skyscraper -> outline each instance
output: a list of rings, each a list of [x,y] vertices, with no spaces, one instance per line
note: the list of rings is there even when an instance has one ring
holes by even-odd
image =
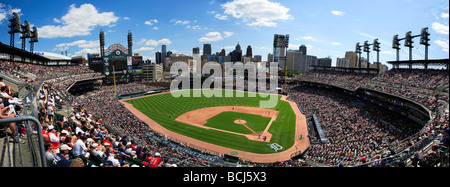
[[[193,54],[200,54],[200,48],[198,47],[194,48],[193,49]]]
[[[210,56],[212,53],[212,49],[211,44],[204,44],[203,51],[203,55],[205,55]]]
[[[348,51],[347,53],[346,51],[345,57],[346,59],[350,59],[350,64],[349,68],[357,68],[358,66],[358,54],[356,52],[352,51]]]
[[[300,47],[299,50],[289,50],[287,53],[286,62],[287,60],[287,65],[286,65],[288,70],[305,72],[309,72],[311,68],[312,65],[316,65],[317,61],[317,56],[305,55],[307,49],[305,45],[304,48]],[[280,68],[284,68],[284,66],[280,66]]]
[[[252,58],[253,56],[252,51],[252,47],[249,45],[247,49],[246,56],[247,57],[248,57]]]
[[[163,69],[165,68],[166,64],[166,58],[167,50],[166,52],[167,48],[166,50],[166,45],[162,45],[161,58],[161,62],[163,65]]]
[[[158,51],[155,53],[155,63],[157,64],[161,64],[162,62],[162,58],[161,60],[162,56],[162,53]]]
[[[307,47],[305,45],[301,45],[299,49],[299,51],[300,51],[304,54],[302,55],[307,55]]]
[[[274,58],[272,53],[271,55],[269,52],[267,59],[267,62],[273,62]]]
[[[240,44],[237,44],[237,45],[234,51],[232,52],[231,53],[231,62],[242,62],[242,52]]]
[[[225,49],[222,49],[220,53],[219,52],[219,56],[226,56],[226,52]]]

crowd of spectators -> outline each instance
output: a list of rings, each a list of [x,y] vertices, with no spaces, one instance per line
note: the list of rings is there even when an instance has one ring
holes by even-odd
[[[37,96],[38,100],[39,119],[42,125],[48,162],[48,166],[55,167],[81,166],[88,167],[102,166],[121,167],[148,166],[170,167],[179,166],[223,166],[221,165],[192,155],[181,150],[158,141],[143,134],[148,133],[158,136],[155,132],[131,113],[119,102],[115,98],[115,94],[119,95],[139,92],[161,88],[135,83],[117,85],[117,94],[113,86],[95,85],[91,91],[79,96],[73,96],[65,90],[76,81],[101,76],[83,66],[53,67],[3,61],[0,67],[3,73],[35,86],[42,81],[47,80]],[[410,122],[405,119],[397,118],[388,112],[366,104],[362,102],[353,100],[344,95],[303,87],[290,90],[289,99],[297,102],[307,114],[316,114],[321,122],[328,140],[326,144],[312,145],[305,155],[305,159],[336,166],[340,165],[351,166],[375,159],[380,155],[391,154],[395,147],[404,146],[404,139],[419,131],[419,127],[413,125],[409,126],[399,125]],[[447,79],[448,86],[448,74],[434,71],[420,81],[432,80],[429,85],[413,81],[408,81],[413,74],[398,72],[390,72],[394,75],[379,76],[337,72],[332,73],[322,72],[314,72],[307,74],[302,78],[317,82],[326,83],[353,90],[360,86],[364,86],[409,97],[424,103],[437,99],[432,97],[433,89],[441,88]],[[309,167],[310,165],[300,160],[289,161],[270,164],[262,164],[242,162],[243,164],[259,167],[273,166],[280,167]],[[423,136],[448,127],[448,114],[441,112]],[[57,114],[59,105],[67,105],[74,111],[67,115]],[[9,107],[0,105],[2,112],[2,118],[15,117],[7,113]],[[13,124],[8,124],[10,132],[15,132],[18,127]],[[24,143],[17,134],[13,134],[13,141]],[[398,86],[398,79],[409,82]],[[439,106],[439,102],[432,102],[431,106],[435,108]],[[408,96],[408,92],[423,95]],[[182,143],[172,142],[181,147],[185,147]],[[407,140],[413,144],[415,140]],[[432,156],[425,156],[420,158],[429,158]],[[209,155],[214,158],[219,155]]]
[[[412,125],[406,126],[401,124],[414,124],[406,119],[397,117],[390,112],[380,108],[378,105],[371,105],[361,101],[353,99],[352,96],[333,91],[303,86],[299,86],[290,92],[289,99],[296,102],[300,106],[307,116],[311,116],[315,114],[320,122],[322,128],[327,139],[326,143],[311,146],[305,155],[307,159],[324,164],[336,166],[339,164],[350,166],[360,164],[361,158],[369,160],[384,152],[388,151],[399,144],[402,140],[419,131],[421,127]]]
[[[302,81],[321,83],[335,86],[350,90],[355,90],[360,87],[374,89],[382,92],[404,97],[420,103],[429,109],[433,114],[433,121],[427,127],[412,126],[413,122],[405,122],[388,113],[380,113],[384,110],[373,110],[365,104],[360,104],[342,95],[322,90],[318,91],[310,88],[302,87],[290,91],[290,98],[298,103],[308,115],[317,114],[329,140],[326,144],[311,146],[306,158],[323,163],[333,165],[354,165],[366,163],[371,158],[381,157],[380,147],[383,149],[397,147],[409,147],[431,136],[434,137],[448,128],[448,94],[449,72],[442,70],[403,70],[395,69],[380,75],[376,75],[334,71],[327,71],[315,70],[311,72],[302,74],[298,79]],[[430,161],[439,157],[436,151],[440,146],[434,145],[431,152],[417,157],[425,165],[431,166]],[[371,127],[371,132],[367,134],[356,136],[361,126]],[[368,142],[358,142],[358,137],[365,141],[389,140],[383,144]],[[416,137],[403,140],[415,133],[420,134]],[[375,162],[379,166],[385,167],[387,163]],[[384,155],[391,155],[388,150]],[[380,117],[388,118],[381,121]],[[353,146],[356,141],[358,146]],[[380,121],[384,124],[380,127]],[[364,153],[365,149],[370,151]],[[387,121],[389,125],[385,126]]]
[[[301,75],[299,80],[327,84],[351,90],[354,90],[360,87],[364,88],[368,88],[414,100],[422,104],[432,111],[436,110],[438,104],[438,100],[449,100],[448,90],[449,72],[444,70],[424,70],[394,69],[380,75],[370,74],[335,71],[315,70]]]

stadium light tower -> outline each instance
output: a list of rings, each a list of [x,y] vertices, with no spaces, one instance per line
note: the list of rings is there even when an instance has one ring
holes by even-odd
[[[430,40],[429,36],[431,35],[428,30],[428,28],[424,28],[421,30],[420,43],[420,44],[425,46],[425,60],[428,60],[428,47],[430,46],[429,42]]]
[[[128,34],[128,52],[130,56],[133,56],[132,49],[133,43],[133,39],[131,31],[129,31]]]
[[[100,32],[100,36],[99,34],[100,40],[100,53],[101,57],[104,57],[105,55],[105,43],[104,30],[103,32],[101,28]]]
[[[378,39],[375,39],[373,43],[374,47],[373,46],[373,51],[377,52],[377,70],[379,74],[380,71],[380,63],[379,58],[380,46],[380,42],[379,44]]]
[[[31,31],[31,40],[29,41],[30,43],[30,52],[33,53],[34,51],[34,43],[38,42],[39,41],[38,32],[37,28],[35,27],[33,27],[33,31]]]
[[[392,48],[395,49],[396,49],[396,61],[397,61],[401,60],[399,58],[399,52],[401,48],[400,49],[401,44],[400,46],[400,41],[404,40],[406,38],[400,39],[399,40],[398,35],[395,35],[393,38],[393,44]]]
[[[273,44],[274,50],[274,57],[273,62],[278,62],[280,65],[281,67],[282,63],[281,62],[285,63],[284,64],[285,78],[285,91],[287,87],[287,53],[289,45],[289,35],[283,35],[275,34],[274,37],[274,46]]]
[[[285,41],[284,39],[285,44],[284,42],[285,46],[285,50],[286,50],[284,59],[285,67],[285,90],[284,90],[287,94],[287,78],[288,74],[287,65],[287,54],[289,46],[289,40],[290,36],[289,35],[285,35]]]
[[[358,62],[358,68],[361,68],[361,61],[362,47],[359,42],[356,44],[355,52],[359,55]]]
[[[11,37],[10,38],[10,46],[14,47],[14,41],[15,33],[19,33],[21,32],[21,28],[20,17],[17,13],[14,12],[13,14],[13,18],[8,21],[11,23],[8,27],[11,29],[8,33],[9,33]]]
[[[22,28],[21,37],[20,37],[22,40],[22,50],[26,50],[26,38],[31,38],[32,33],[30,24],[28,21],[23,22],[26,23],[20,27]]]
[[[367,41],[365,41],[363,47],[363,51],[367,53],[367,67],[365,68],[369,69],[369,68],[370,59],[369,61],[370,56],[370,46],[374,44],[369,44],[369,42]]]
[[[411,31],[410,31],[405,34],[405,41],[404,46],[408,47],[409,49],[409,61],[412,61],[412,49],[415,47],[413,46],[414,42],[413,39],[417,37],[419,37],[422,35],[417,35],[413,36]]]

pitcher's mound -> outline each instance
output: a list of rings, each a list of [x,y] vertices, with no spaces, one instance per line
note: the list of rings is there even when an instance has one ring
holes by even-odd
[[[245,125],[246,123],[246,121],[244,120],[235,120],[234,123],[236,124]]]

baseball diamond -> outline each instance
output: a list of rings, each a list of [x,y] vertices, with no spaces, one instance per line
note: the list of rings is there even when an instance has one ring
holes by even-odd
[[[308,140],[300,140],[294,137],[307,136],[306,117],[300,113],[296,104],[285,100],[285,96],[278,96],[278,103],[275,108],[267,109],[259,108],[259,101],[266,99],[260,96],[252,97],[246,92],[243,97],[237,97],[236,90],[233,97],[183,97],[175,98],[169,93],[164,93],[121,101],[130,111],[156,131],[174,139],[221,154],[237,153],[238,157],[256,162],[267,163],[288,160],[293,153],[306,149],[309,145]],[[277,145],[275,150],[272,145]]]

